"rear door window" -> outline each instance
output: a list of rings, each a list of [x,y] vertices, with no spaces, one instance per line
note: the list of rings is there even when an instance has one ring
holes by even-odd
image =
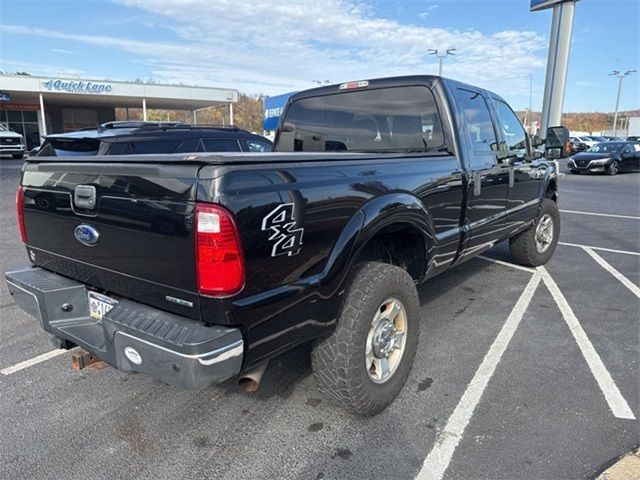
[[[268,142],[255,139],[245,139],[244,141],[246,146],[246,150],[250,152],[259,152],[263,153],[272,151],[272,146]]]
[[[202,151],[209,152],[237,152],[241,151],[239,143],[237,139],[231,138],[218,138],[214,139],[202,139],[201,141]]]
[[[444,141],[441,122],[433,94],[426,86],[408,86],[379,89],[362,90],[305,98],[296,101],[287,109],[277,144],[277,151],[341,151],[364,152],[435,152],[443,149]]]
[[[464,125],[461,127],[466,131],[468,139],[474,152],[484,152],[497,151],[497,144],[496,135],[488,107],[484,98],[479,92],[472,91],[464,89],[457,89],[457,98],[462,108],[461,108],[464,118]]]
[[[123,146],[119,154],[123,155],[146,154],[174,153],[180,142],[176,140],[168,141],[149,140],[141,141],[134,140],[132,141],[122,142]]]

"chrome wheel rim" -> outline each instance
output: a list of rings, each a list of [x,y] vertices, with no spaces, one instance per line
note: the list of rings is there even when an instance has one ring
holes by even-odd
[[[610,167],[610,171],[612,174],[616,174],[618,171],[618,165],[616,161],[615,161],[611,163],[609,169]]]
[[[407,327],[407,316],[406,309],[399,299],[393,297],[382,302],[372,320],[369,329],[366,342],[365,359],[366,369],[370,379],[375,383],[384,383],[392,377],[398,368],[404,353],[406,345]]]
[[[551,216],[547,213],[540,218],[536,227],[535,238],[536,248],[539,253],[544,253],[550,246],[553,240],[553,236],[554,232],[553,227],[553,220]]]

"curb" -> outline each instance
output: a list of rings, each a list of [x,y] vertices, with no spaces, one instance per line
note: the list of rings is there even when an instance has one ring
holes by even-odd
[[[623,456],[619,459],[610,467],[598,476],[596,480],[640,480],[640,448]]]

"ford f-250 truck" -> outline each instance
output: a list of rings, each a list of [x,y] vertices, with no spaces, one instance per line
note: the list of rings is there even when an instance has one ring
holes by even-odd
[[[413,76],[353,82],[303,91],[290,98],[280,122],[274,154],[240,153],[29,158],[25,164],[16,197],[20,233],[32,265],[5,274],[14,299],[66,348],[80,346],[120,370],[142,372],[179,388],[200,389],[236,376],[255,384],[269,359],[302,343],[313,341],[312,367],[318,389],[336,403],[358,414],[373,415],[391,403],[406,381],[419,342],[419,304],[416,285],[508,239],[515,261],[532,266],[545,264],[554,252],[559,232],[556,165],[532,153],[531,142],[511,108],[498,95],[476,87],[434,76]]]

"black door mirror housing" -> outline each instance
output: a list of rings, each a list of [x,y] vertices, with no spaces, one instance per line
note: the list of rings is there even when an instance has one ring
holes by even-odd
[[[563,126],[556,126],[547,128],[545,151],[545,158],[550,159],[558,159],[568,157],[571,153],[571,146],[568,129]]]

